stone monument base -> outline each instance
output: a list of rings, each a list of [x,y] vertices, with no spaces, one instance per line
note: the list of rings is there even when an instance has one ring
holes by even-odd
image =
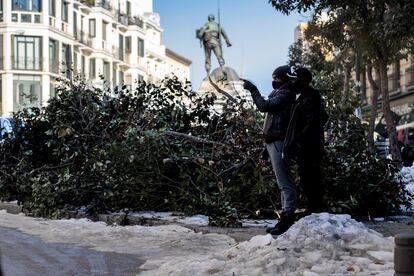
[[[214,104],[214,110],[220,113],[222,112],[224,103],[226,102],[228,98],[232,98],[237,100],[242,99],[246,99],[248,103],[252,103],[251,97],[249,92],[243,88],[243,82],[240,78],[237,73],[233,68],[229,67],[224,67],[223,69],[219,67],[213,70],[208,77],[205,77],[201,83],[200,87],[197,92],[197,94],[201,95],[214,93],[217,97],[217,99]]]

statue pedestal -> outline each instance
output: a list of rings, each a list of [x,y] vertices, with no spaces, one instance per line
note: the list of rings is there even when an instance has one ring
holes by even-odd
[[[229,67],[224,67],[224,73],[222,68],[216,68],[210,73],[209,77],[205,77],[201,83],[200,87],[197,92],[197,94],[201,95],[214,93],[217,97],[217,99],[214,104],[214,108],[217,112],[221,113],[223,109],[223,106],[227,99],[225,93],[236,99],[241,98],[246,99],[248,103],[252,103],[251,97],[249,92],[243,88],[243,81],[239,77],[237,73],[233,68]]]

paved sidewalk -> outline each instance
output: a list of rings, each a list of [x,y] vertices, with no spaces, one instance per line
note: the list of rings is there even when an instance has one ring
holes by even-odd
[[[121,254],[91,250],[85,247],[78,246],[71,244],[66,244],[46,243],[37,237],[21,233],[19,230],[0,227],[0,236],[1,262],[4,276],[24,275],[27,276],[36,276],[40,275],[49,276],[62,275],[60,276],[85,275],[136,275],[139,271],[139,267],[145,262],[134,255],[128,254]]]

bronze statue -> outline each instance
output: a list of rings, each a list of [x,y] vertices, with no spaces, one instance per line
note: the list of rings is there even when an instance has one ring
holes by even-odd
[[[225,62],[223,56],[221,44],[221,39],[220,35],[222,35],[226,42],[228,48],[231,44],[223,28],[219,24],[215,22],[215,16],[211,14],[208,17],[208,22],[201,28],[197,30],[197,36],[203,43],[205,54],[205,68],[208,75],[211,69],[211,51],[213,51],[217,58],[220,66],[224,73],[224,68]]]

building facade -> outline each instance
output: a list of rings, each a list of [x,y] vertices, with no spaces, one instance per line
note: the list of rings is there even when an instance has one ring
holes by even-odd
[[[390,104],[391,110],[397,115],[394,115],[395,120],[400,142],[407,143],[408,137],[413,137],[412,142],[414,144],[414,54],[410,54],[408,58],[396,61],[392,65],[388,66],[388,90],[390,98]],[[360,75],[357,79],[355,70],[351,73],[354,81],[354,86],[359,85],[360,87],[362,111],[362,116],[368,118],[373,100],[373,90],[368,80],[366,69],[362,67],[360,70]],[[294,33],[295,42],[302,39],[303,45],[303,52],[309,51],[309,43],[305,37],[305,32],[307,27],[307,23],[302,23],[295,28]],[[376,124],[385,124],[382,119],[381,100],[381,95],[378,95],[378,115],[376,119]],[[373,71],[373,77],[377,86],[380,85],[378,76]],[[332,60],[333,56],[330,52],[326,57],[327,60]],[[356,81],[358,79],[361,81]]]
[[[58,77],[72,78],[74,74],[83,75],[92,86],[105,87],[113,87],[124,84],[134,89],[140,81],[158,82],[172,71],[161,36],[163,31],[158,13],[153,12],[153,0],[0,0],[0,53],[2,53],[0,63],[0,114],[7,115],[23,107],[38,106],[46,103],[49,98],[54,96]],[[181,58],[182,66],[186,70],[172,72],[182,72],[189,80],[189,67],[191,63],[187,59]]]
[[[397,61],[388,68],[388,90],[390,98],[390,107],[393,112],[398,115],[396,125],[401,134],[400,135],[401,139],[408,137],[408,133],[414,134],[414,55],[410,55],[407,59]],[[364,106],[363,110],[368,114],[372,103],[373,90],[370,84],[367,80],[367,76],[362,72],[361,77],[362,89],[361,89]],[[375,82],[379,87],[379,79],[374,71],[373,76]],[[382,115],[381,109],[379,109],[379,115],[377,119],[379,121]],[[381,102],[381,95],[378,95],[380,105]],[[407,132],[403,135],[402,135],[403,131]]]
[[[166,68],[167,76],[171,76],[174,75],[182,82],[186,82],[184,81],[190,80],[190,65],[193,63],[188,59],[167,48],[166,51],[166,59],[165,63]]]

